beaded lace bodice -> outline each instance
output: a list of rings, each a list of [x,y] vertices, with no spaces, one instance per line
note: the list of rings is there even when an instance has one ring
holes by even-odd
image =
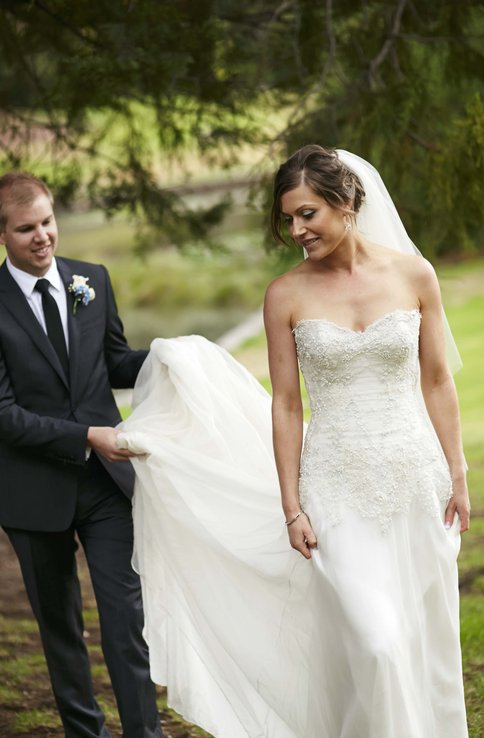
[[[405,513],[415,497],[421,501],[422,508],[434,515],[440,514],[441,504],[451,496],[451,481],[446,461],[425,409],[419,386],[418,344],[421,313],[416,309],[391,311],[359,333],[322,319],[300,321],[294,329],[298,356],[310,400],[311,418],[305,439],[300,472],[300,495],[303,508],[310,497],[317,496],[324,506],[324,513],[330,523],[339,523],[347,505],[355,509],[364,517],[377,519],[383,530],[387,530],[395,513]]]

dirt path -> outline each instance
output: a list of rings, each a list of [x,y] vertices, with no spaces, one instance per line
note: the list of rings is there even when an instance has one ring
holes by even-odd
[[[24,589],[17,560],[5,533],[0,528],[0,738],[62,738],[64,733],[55,710],[47,671],[42,654],[39,636]],[[81,550],[78,557],[86,617],[86,639],[90,653],[96,697],[106,714],[108,726],[114,738],[120,738],[121,732],[111,688],[100,650],[99,629],[93,593],[90,584],[85,560]],[[185,724],[175,715],[165,708],[164,691],[159,689],[159,704],[166,738],[200,738],[204,733]]]

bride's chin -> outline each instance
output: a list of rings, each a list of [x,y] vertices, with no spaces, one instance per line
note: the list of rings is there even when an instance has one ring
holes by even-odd
[[[305,249],[306,258],[310,259],[312,261],[320,261],[325,258],[326,254],[325,253],[321,253],[321,250],[317,248],[306,251]]]

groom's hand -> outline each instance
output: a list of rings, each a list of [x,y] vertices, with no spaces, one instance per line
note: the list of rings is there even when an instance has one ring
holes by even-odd
[[[127,459],[138,455],[126,449],[122,449],[117,446],[116,439],[120,432],[112,427],[89,427],[87,437],[87,441],[90,447],[109,461],[119,461]]]

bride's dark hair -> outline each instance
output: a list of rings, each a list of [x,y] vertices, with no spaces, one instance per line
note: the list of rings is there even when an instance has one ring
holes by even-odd
[[[297,151],[279,167],[274,180],[273,201],[271,212],[271,230],[276,241],[287,244],[282,231],[281,197],[287,192],[301,185],[306,184],[312,189],[315,194],[325,199],[330,206],[356,214],[361,206],[365,196],[363,187],[358,177],[340,161],[335,149],[326,149],[314,143],[303,147]]]

